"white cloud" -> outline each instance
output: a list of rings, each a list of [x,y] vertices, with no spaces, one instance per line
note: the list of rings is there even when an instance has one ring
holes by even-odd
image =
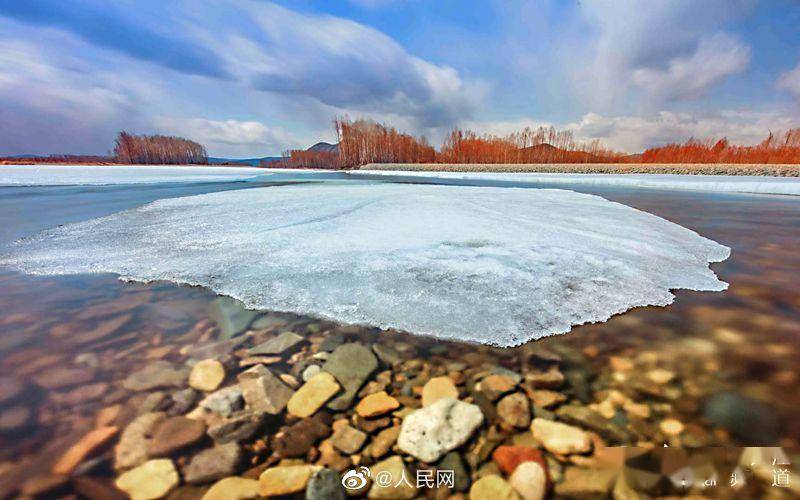
[[[671,59],[665,69],[641,68],[633,70],[632,79],[634,84],[665,100],[698,98],[705,94],[709,88],[718,83],[725,77],[743,71],[750,61],[750,49],[739,41],[725,34],[719,34],[701,38],[695,52],[690,56]]]
[[[173,129],[205,140],[211,155],[265,155],[314,142],[313,133],[330,140],[330,121],[335,115],[370,116],[419,132],[451,126],[473,115],[486,93],[481,82],[465,81],[454,68],[417,58],[383,32],[343,18],[292,10],[269,2],[245,0],[196,0],[165,5],[144,2],[143,9],[161,15],[124,17],[127,10],[99,3],[64,6],[57,2],[45,2],[55,10],[49,15],[0,17],[0,97],[3,139],[0,153],[39,152],[105,152],[111,147],[115,133],[123,128],[140,133],[152,132],[171,118]],[[104,19],[112,25],[124,27],[128,36],[118,39],[97,29],[85,19]],[[287,122],[304,137],[288,136],[273,124]],[[176,39],[176,47],[162,47],[170,57],[157,55],[161,43]],[[182,116],[206,118],[207,122],[177,119]],[[207,60],[193,56],[205,52]],[[197,63],[187,68],[181,61]]]
[[[665,101],[701,97],[713,86],[729,75],[742,71],[749,62],[749,47],[723,30],[725,22],[746,10],[752,2],[748,0],[708,0],[701,2],[686,0],[652,0],[644,6],[636,0],[623,0],[612,2],[597,0],[585,0],[579,5],[585,21],[584,30],[590,34],[566,58],[575,69],[572,78],[578,92],[592,107],[609,109],[633,102],[641,96],[640,105],[658,109]],[[639,95],[631,95],[631,88],[638,90]]]
[[[800,100],[800,63],[795,68],[782,74],[777,83],[778,88],[789,92],[795,95]]]
[[[305,97],[335,108],[377,113],[392,114],[413,118],[420,128],[454,124],[460,119],[469,118],[478,106],[483,95],[481,85],[464,81],[453,68],[428,62],[408,53],[401,45],[380,31],[344,18],[296,11],[268,2],[232,0],[226,2],[202,2],[206,8],[193,10],[207,13],[224,8],[225,15],[192,15],[187,11],[186,30],[194,36],[194,42],[205,45],[216,57],[224,61],[226,71],[245,84],[259,90],[284,95],[294,99]],[[247,19],[247,23],[229,23],[230,16]]]
[[[155,128],[162,133],[181,136],[201,143],[216,155],[227,157],[243,157],[271,155],[277,155],[286,149],[303,147],[307,147],[306,143],[300,141],[290,133],[278,127],[270,127],[258,121],[214,120],[201,118],[183,119],[178,119],[170,117],[159,117],[154,120]]]
[[[557,128],[571,130],[579,141],[587,141],[598,139],[607,147],[624,152],[635,153],[640,152],[647,148],[673,142],[682,142],[692,137],[701,140],[726,137],[734,143],[749,145],[756,144],[765,138],[770,131],[777,132],[796,127],[800,124],[800,118],[780,113],[760,113],[730,110],[700,115],[663,111],[649,116],[605,116],[594,113],[587,113],[578,121],[569,123],[555,124],[528,119],[500,122],[473,122],[470,127],[477,131],[502,135],[529,127],[548,126],[553,125]]]
[[[113,137],[111,130],[137,126],[142,120],[138,107],[143,96],[157,94],[156,90],[134,80],[129,80],[117,72],[93,71],[84,61],[70,56],[68,50],[63,54],[53,55],[26,41],[0,37],[0,138],[0,154],[59,152],[85,154],[103,153],[110,148]],[[70,40],[59,40],[64,48],[70,47]]]

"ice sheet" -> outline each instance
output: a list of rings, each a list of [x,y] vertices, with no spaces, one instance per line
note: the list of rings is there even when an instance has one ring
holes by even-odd
[[[671,304],[671,289],[723,290],[727,287],[707,265],[728,258],[729,249],[680,226],[650,214],[594,196],[564,190],[383,184],[379,185],[309,185],[256,188],[164,200],[102,218],[55,228],[16,243],[0,263],[30,272],[47,274],[113,272],[125,278],[145,281],[161,279],[207,287],[242,300],[247,306],[315,315],[345,322],[397,328],[418,334],[504,346],[569,331],[572,325],[601,321],[635,306]]]
[[[26,186],[139,184],[167,182],[210,182],[229,181],[249,178],[265,174],[264,169],[245,167],[166,166],[72,165],[0,165],[0,186]]]
[[[348,172],[353,176],[364,175],[382,175],[456,179],[496,180],[545,184],[570,184],[610,186],[633,188],[699,191],[708,192],[792,195],[800,197],[800,178],[790,177],[707,175],[659,174],[622,174],[512,173],[442,172],[425,171],[360,170]]]

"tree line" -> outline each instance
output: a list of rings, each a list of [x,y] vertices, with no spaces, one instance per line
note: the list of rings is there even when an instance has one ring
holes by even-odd
[[[648,149],[641,154],[641,162],[646,163],[720,163],[743,164],[795,164],[800,163],[800,128],[795,128],[781,134],[774,134],[770,132],[767,138],[755,146],[743,146],[731,144],[726,138],[701,141],[692,138],[683,143],[674,143]]]
[[[529,128],[502,137],[456,128],[447,135],[439,151],[430,145],[425,137],[415,136],[401,132],[390,126],[365,119],[351,120],[345,117],[335,119],[333,123],[338,143],[338,153],[323,151],[295,150],[285,152],[282,166],[297,168],[350,168],[369,163],[574,163],[622,161],[622,154],[603,147],[599,141],[583,143],[576,141],[571,131],[560,131],[552,127]]]
[[[685,142],[650,148],[640,154],[630,155],[607,148],[598,140],[583,142],[576,140],[572,131],[548,127],[528,128],[502,136],[455,128],[445,138],[439,150],[435,150],[424,138],[400,132],[393,127],[365,119],[352,121],[345,117],[335,119],[333,125],[339,144],[338,154],[326,151],[295,150],[284,153],[283,166],[309,168],[350,168],[370,163],[437,163],[474,164],[575,163],[711,163],[800,164],[800,129],[794,129],[782,134],[771,134],[757,146],[735,146],[726,139],[701,141],[693,138]]]
[[[117,136],[113,153],[116,162],[126,164],[208,164],[208,157],[205,147],[198,143],[184,138],[160,135],[136,135],[123,131]]]

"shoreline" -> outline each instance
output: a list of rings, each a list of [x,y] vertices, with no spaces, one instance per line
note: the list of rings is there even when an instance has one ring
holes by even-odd
[[[421,163],[417,164],[407,163],[371,163],[360,166],[354,170],[387,170],[417,172],[493,173],[557,173],[610,174],[671,174],[704,175],[763,176],[790,177],[800,177],[800,165],[796,164],[654,164],[644,163],[571,163],[525,164],[455,164]]]

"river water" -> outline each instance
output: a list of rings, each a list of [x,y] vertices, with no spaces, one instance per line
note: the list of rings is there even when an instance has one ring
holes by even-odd
[[[800,404],[800,251],[800,197],[647,190],[547,184],[604,197],[660,216],[732,248],[731,258],[711,267],[731,288],[721,293],[677,291],[675,304],[664,308],[650,307],[631,310],[604,323],[575,327],[570,334],[546,338],[510,350],[439,341],[396,332],[381,332],[368,328],[349,328],[312,318],[269,313],[297,331],[332,332],[358,340],[389,346],[436,365],[491,364],[518,370],[541,359],[558,359],[569,388],[563,390],[571,402],[607,415],[610,426],[627,430],[626,444],[691,447],[760,445],[796,448],[800,439],[800,421],[796,418]],[[99,410],[114,404],[145,403],[144,395],[130,395],[118,383],[144,364],[160,359],[178,359],[181,348],[198,340],[190,332],[207,323],[216,296],[205,289],[162,283],[123,283],[111,275],[31,276],[0,269],[0,374],[37,386],[20,397],[6,396],[12,389],[0,390],[0,462],[7,464],[24,463],[28,471],[38,468],[93,423]],[[489,185],[493,182],[399,178],[351,178],[345,174],[283,174],[244,181],[148,185],[0,187],[0,249],[16,240],[52,226],[102,216],[163,198],[298,182],[349,183],[411,182]],[[681,422],[683,431],[674,436],[661,425],[665,420]],[[97,334],[98,328],[118,318],[121,325]],[[99,476],[111,474],[102,463],[93,472]],[[13,481],[20,481],[19,470],[14,469]],[[645,402],[647,409],[627,406]]]

